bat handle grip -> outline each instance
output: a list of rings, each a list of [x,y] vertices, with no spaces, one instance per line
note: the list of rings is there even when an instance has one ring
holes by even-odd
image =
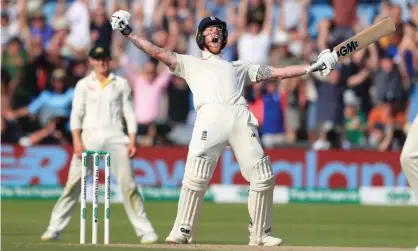
[[[132,29],[129,25],[125,25],[127,26],[122,30],[120,31],[124,36],[128,36],[132,31]]]
[[[326,65],[322,63],[323,64],[321,64],[316,61],[311,61],[310,66],[311,67],[309,67],[305,70],[307,74],[308,73],[314,72],[325,69],[326,67]]]

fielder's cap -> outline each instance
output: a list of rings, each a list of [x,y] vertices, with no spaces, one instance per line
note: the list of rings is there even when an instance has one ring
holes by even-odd
[[[109,48],[99,45],[97,45],[90,49],[89,53],[89,57],[96,59],[106,58],[110,58],[110,52]]]
[[[213,16],[209,16],[201,20],[200,24],[199,22],[198,30],[199,32],[203,32],[207,27],[214,26],[221,26],[226,28],[226,23],[217,17]]]

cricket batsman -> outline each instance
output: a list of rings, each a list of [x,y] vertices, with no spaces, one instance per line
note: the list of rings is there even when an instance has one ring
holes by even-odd
[[[166,64],[174,74],[186,80],[193,94],[195,108],[197,115],[187,158],[175,223],[165,242],[170,243],[186,244],[192,242],[204,195],[217,163],[219,157],[227,143],[231,146],[239,163],[242,176],[250,183],[249,189],[248,208],[250,217],[249,232],[249,245],[280,246],[283,240],[272,236],[272,204],[275,179],[269,159],[265,154],[261,145],[257,130],[258,122],[254,115],[249,111],[248,105],[243,95],[244,87],[254,82],[260,82],[272,79],[283,79],[305,75],[309,65],[292,66],[284,68],[276,68],[266,65],[257,65],[241,61],[231,62],[222,59],[222,49],[226,46],[228,39],[227,24],[216,17],[212,16],[204,18],[199,24],[196,35],[196,43],[202,51],[202,58],[178,54],[159,47],[133,33],[129,23],[131,15],[127,11],[120,10],[111,15],[111,23],[113,30],[118,30],[142,51]],[[328,75],[335,67],[337,63],[337,55],[325,49],[319,56],[317,64],[324,65],[320,70],[323,75]]]
[[[110,62],[110,52],[108,48],[96,46],[89,51],[89,63],[94,70],[76,84],[70,119],[70,123],[73,139],[74,150],[67,181],[63,193],[53,209],[49,225],[45,233],[41,236],[41,240],[57,240],[62,232],[69,223],[73,212],[79,199],[81,191],[81,155],[84,150],[102,151],[111,152],[111,171],[122,190],[125,210],[137,236],[141,238],[141,243],[156,243],[158,238],[146,214],[141,196],[136,185],[130,159],[136,154],[136,146],[135,137],[137,128],[131,90],[127,80],[110,72],[109,66]],[[88,175],[92,175],[93,161],[91,156],[88,160]],[[128,136],[124,132],[123,119],[125,119],[127,126]]]
[[[401,153],[400,161],[403,172],[404,172],[410,186],[413,191],[415,196],[415,200],[418,200],[418,116],[416,116],[411,126],[408,130],[408,134]]]

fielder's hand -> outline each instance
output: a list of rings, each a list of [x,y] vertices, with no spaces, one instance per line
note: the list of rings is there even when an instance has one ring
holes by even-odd
[[[130,143],[127,148],[128,152],[129,159],[130,158],[131,158],[135,156],[137,150],[136,148],[136,144],[134,143]]]
[[[119,30],[122,34],[126,36],[130,34],[132,31],[131,26],[130,28],[129,23],[131,16],[132,15],[128,12],[123,10],[118,10],[111,16],[110,21],[111,25],[113,30]]]
[[[74,140],[73,145],[74,150],[74,154],[79,158],[83,157],[82,156],[82,154],[85,149],[85,148],[82,142],[78,140]]]

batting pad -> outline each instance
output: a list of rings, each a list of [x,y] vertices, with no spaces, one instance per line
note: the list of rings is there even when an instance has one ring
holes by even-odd
[[[200,213],[200,208],[202,204],[207,187],[213,172],[213,169],[209,161],[203,158],[199,157],[197,158],[189,158],[186,164],[185,174],[179,200],[177,216],[176,221],[170,235],[177,236],[180,234],[186,236],[190,243],[194,233],[193,231]]]
[[[271,235],[272,221],[272,207],[274,183],[275,181],[273,172],[269,161],[269,157],[265,156],[253,168],[251,176],[248,203],[248,208],[250,216],[250,224],[249,228],[250,240],[250,245],[261,245],[264,236]]]

